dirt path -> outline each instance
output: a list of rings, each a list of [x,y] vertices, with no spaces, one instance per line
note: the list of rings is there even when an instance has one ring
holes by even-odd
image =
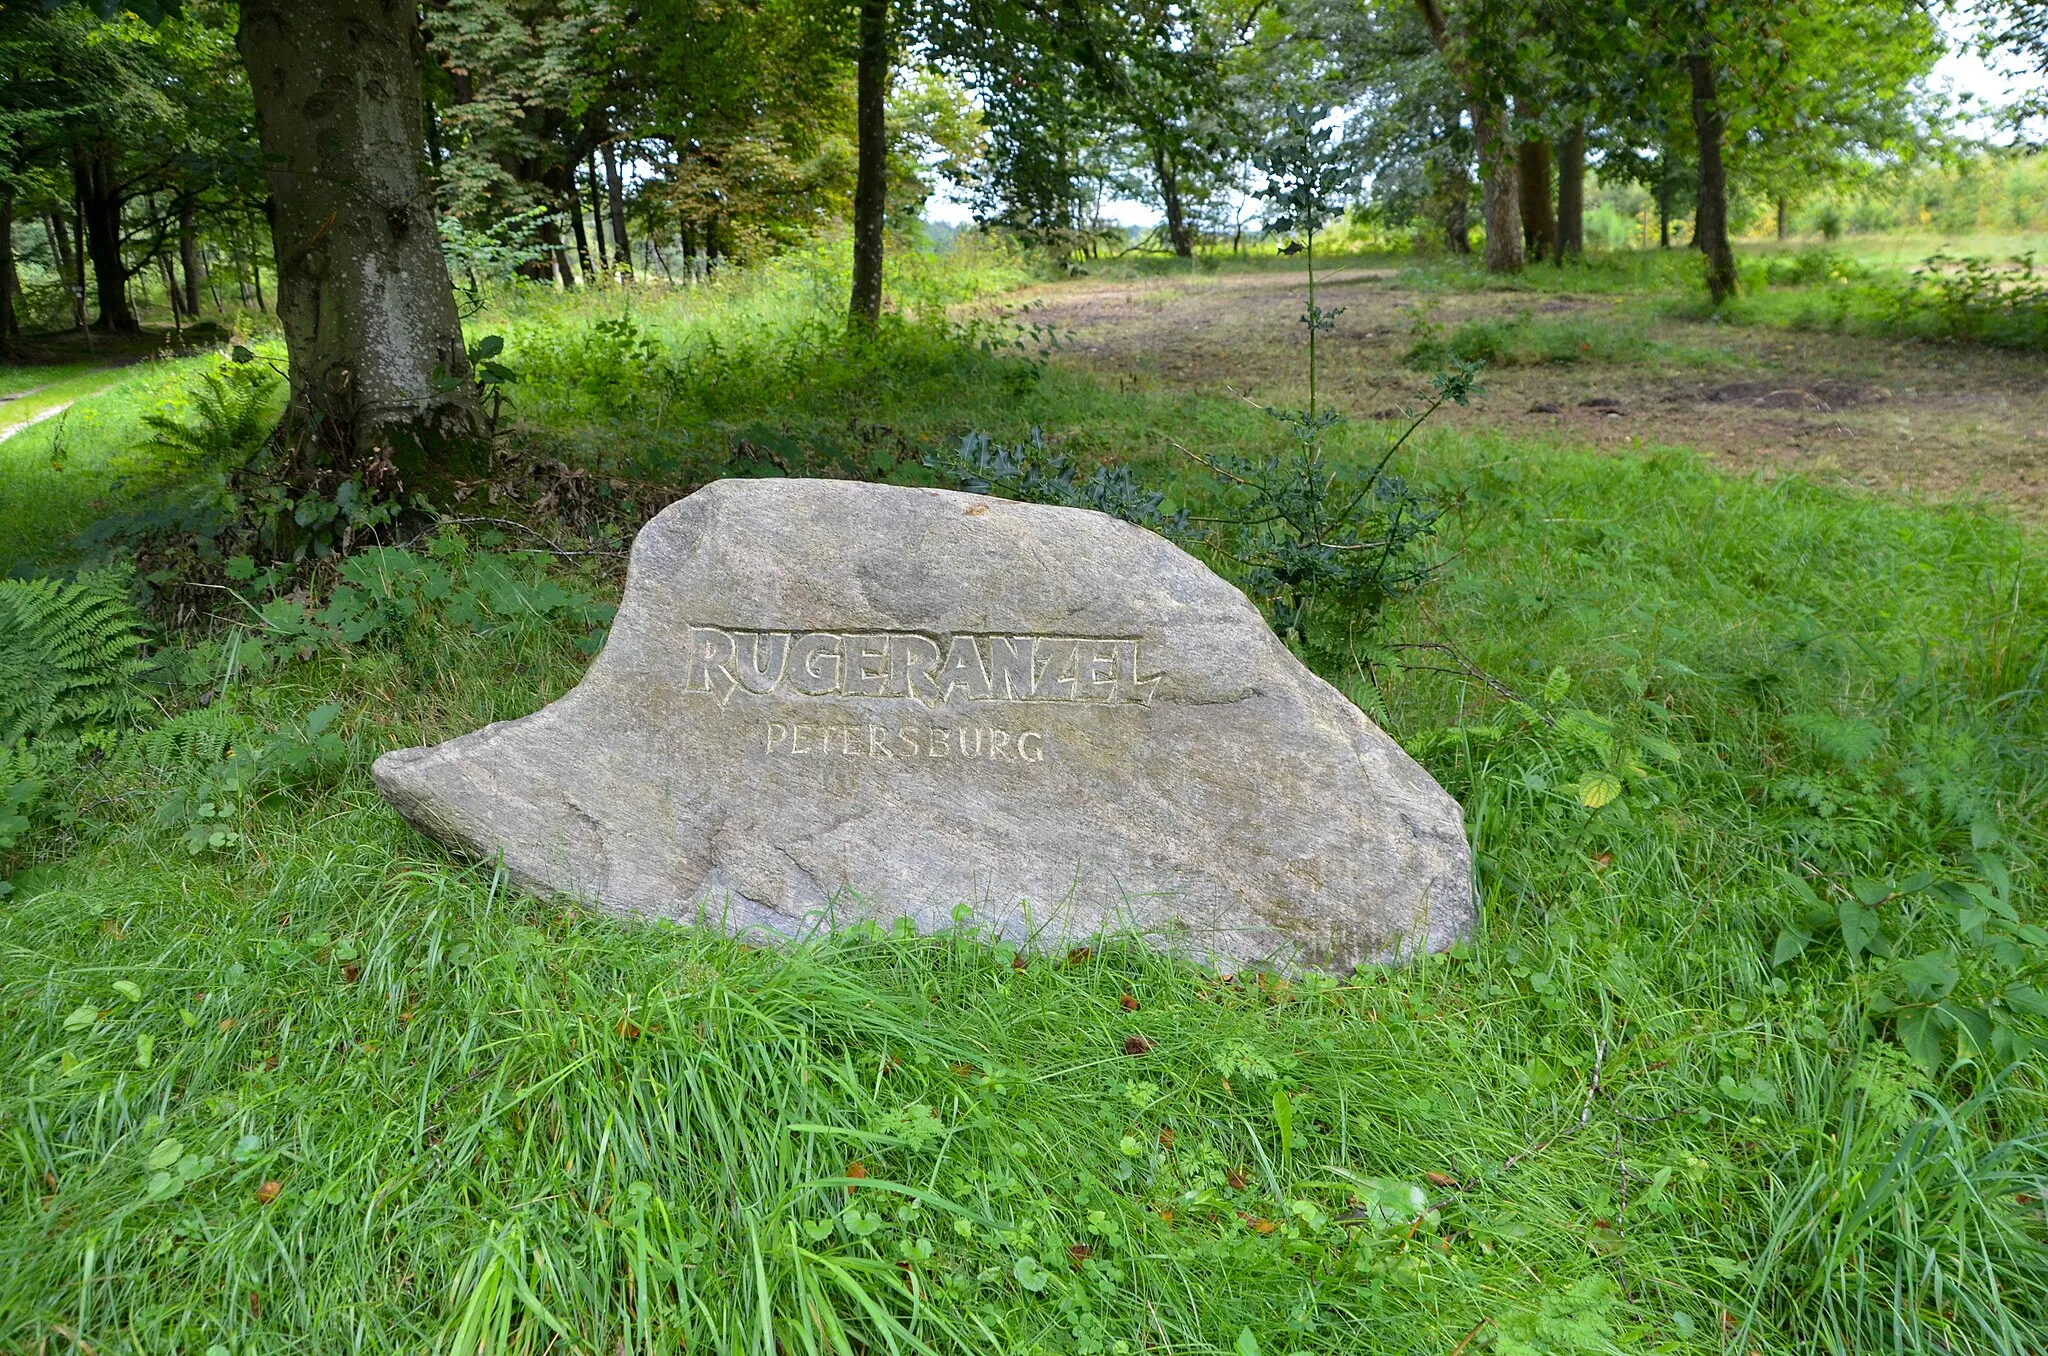
[[[2048,360],[2032,355],[1659,317],[1645,298],[1553,293],[1424,290],[1391,270],[1335,269],[1319,282],[1319,303],[1344,308],[1322,349],[1321,393],[1356,417],[1390,417],[1426,398],[1429,377],[1406,360],[1417,344],[1475,324],[1508,337],[1512,350],[1484,372],[1485,395],[1469,409],[1447,411],[1446,422],[1567,445],[1619,448],[1644,443],[1695,447],[1734,471],[1775,474],[1782,468],[1898,494],[2002,500],[2032,519],[2048,520]],[[1066,338],[1058,360],[1133,384],[1251,396],[1265,402],[1301,398],[1304,280],[1301,274],[1267,271],[1118,283],[1083,278],[1033,289],[1028,320],[1053,326]]]
[[[61,414],[78,401],[100,393],[96,391],[81,394],[44,409],[24,420],[10,424],[0,425],[0,442],[3,442],[15,434]]]

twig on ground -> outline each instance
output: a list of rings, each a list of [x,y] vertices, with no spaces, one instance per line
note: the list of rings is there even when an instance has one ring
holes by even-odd
[[[1512,1170],[1515,1166],[1559,1141],[1582,1130],[1590,1120],[1593,1103],[1601,1087],[1601,1073],[1607,1051],[1606,1037],[1596,1037],[1595,1059],[1588,1081],[1578,1119],[1571,1127],[1525,1149],[1505,1161],[1501,1170],[1502,1175]]]

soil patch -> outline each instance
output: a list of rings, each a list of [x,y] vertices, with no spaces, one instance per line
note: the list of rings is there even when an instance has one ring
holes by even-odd
[[[1718,324],[1663,315],[1657,298],[1441,290],[1389,269],[1336,269],[1318,279],[1318,303],[1344,308],[1322,345],[1321,393],[1358,417],[1395,418],[1427,401],[1430,377],[1407,364],[1418,342],[1478,321],[1544,331],[1541,352],[1486,368],[1483,395],[1469,408],[1444,411],[1445,423],[1511,432],[1519,438],[1619,449],[1651,444],[1693,447],[1733,471],[1771,476],[1787,470],[1898,495],[2002,501],[2028,517],[2048,521],[2048,361],[2037,355]],[[1028,293],[1032,322],[1051,325],[1065,338],[1055,361],[1113,376],[1125,386],[1175,388],[1289,404],[1304,396],[1301,315],[1308,296],[1302,273],[1266,271],[1127,281],[1082,278],[1041,286]]]

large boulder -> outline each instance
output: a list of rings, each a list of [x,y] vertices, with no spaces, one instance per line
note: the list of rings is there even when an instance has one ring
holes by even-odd
[[[789,937],[830,922],[910,916],[924,929],[949,925],[960,905],[1008,937],[1049,948],[1104,929],[1134,930],[1176,950],[1228,967],[1347,969],[1445,947],[1472,928],[1471,860],[1459,806],[1381,730],[1288,652],[1244,595],[1165,539],[1102,514],[938,490],[786,478],[720,481],[669,507],[639,533],[609,642],[576,690],[531,716],[376,760],[376,785],[412,824],[469,856],[494,859],[535,889],[584,897],[609,909]]]

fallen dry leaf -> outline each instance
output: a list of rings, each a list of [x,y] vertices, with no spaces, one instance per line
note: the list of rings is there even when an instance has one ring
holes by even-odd
[[[1120,1003],[1125,1011],[1138,1011],[1140,1005],[1135,996],[1129,993],[1124,993],[1120,998]]]
[[[1425,1179],[1430,1185],[1440,1188],[1458,1189],[1460,1185],[1459,1180],[1448,1174],[1432,1171],[1426,1171],[1424,1175]]]
[[[1161,1127],[1158,1136],[1158,1142],[1162,1148],[1171,1149],[1175,1141],[1175,1133],[1171,1127]]]
[[[845,1175],[850,1178],[857,1179],[865,1179],[869,1175],[863,1160],[853,1160],[847,1166]],[[849,1196],[858,1189],[850,1184],[847,1189]]]
[[[1093,953],[1090,947],[1083,946],[1070,949],[1067,958],[1068,965],[1082,965],[1092,958]]]
[[[282,1186],[278,1180],[266,1180],[258,1188],[255,1194],[258,1205],[266,1206],[275,1201],[281,1192]]]
[[[1233,1190],[1243,1190],[1247,1184],[1247,1176],[1242,1169],[1230,1169],[1226,1175],[1226,1181]]]
[[[1125,1039],[1123,1046],[1124,1053],[1129,1056],[1141,1056],[1151,1051],[1154,1047],[1154,1042],[1141,1034],[1133,1034]]]
[[[1265,1218],[1252,1215],[1241,1215],[1240,1217],[1246,1225],[1254,1231],[1262,1235],[1269,1235],[1276,1231],[1278,1225],[1273,1221]]]

